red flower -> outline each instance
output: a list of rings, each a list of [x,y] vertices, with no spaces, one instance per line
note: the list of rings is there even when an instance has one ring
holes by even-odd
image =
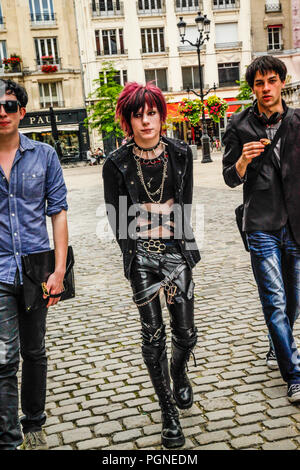
[[[41,67],[41,71],[45,73],[53,73],[57,71],[57,66],[55,65],[44,65]]]

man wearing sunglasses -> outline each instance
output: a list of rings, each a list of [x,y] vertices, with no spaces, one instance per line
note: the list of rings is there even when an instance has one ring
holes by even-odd
[[[46,420],[45,409],[47,365],[45,346],[46,316],[48,308],[58,302],[60,298],[50,298],[43,308],[25,312],[23,293],[21,256],[25,254],[50,250],[49,241],[46,224],[46,215],[52,218],[53,236],[55,251],[55,272],[48,278],[47,285],[48,291],[53,295],[62,292],[68,242],[66,189],[60,164],[55,150],[49,145],[31,140],[18,132],[19,123],[25,117],[28,98],[25,88],[10,80],[0,80],[0,450],[15,450],[19,448],[27,450],[38,450],[47,449],[47,442],[42,427]],[[20,421],[18,417],[18,387],[17,374],[19,363],[19,352],[22,357],[21,405],[23,414]]]

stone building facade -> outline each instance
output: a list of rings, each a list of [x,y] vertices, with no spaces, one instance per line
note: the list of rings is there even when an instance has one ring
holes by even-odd
[[[200,81],[196,48],[181,43],[177,24],[182,16],[187,25],[186,38],[194,42],[197,36],[195,19],[199,10],[211,20],[210,40],[202,47],[201,59],[203,83],[205,92],[216,84],[216,95],[233,101],[238,92],[237,81],[244,75],[245,69],[251,59],[250,8],[250,0],[124,0],[76,0],[76,8],[80,53],[82,64],[85,94],[88,102],[94,86],[93,80],[97,79],[104,61],[111,61],[118,71],[118,80],[122,85],[127,81],[136,81],[142,83],[153,79],[166,95],[171,114],[171,104],[177,103],[187,96],[187,88],[193,88],[199,92]],[[94,147],[101,143],[101,137],[94,131],[93,136]]]
[[[87,130],[83,125],[83,121],[86,115],[79,54],[76,23],[73,0],[0,0],[0,78],[6,79],[10,78],[25,86],[29,96],[27,114],[21,124],[20,129],[30,137],[53,144],[49,111],[49,106],[53,107],[57,124],[59,135],[65,157],[83,158],[90,142]]]
[[[299,46],[300,42],[300,0],[251,0],[251,16],[252,42],[253,58],[259,55],[270,54],[276,56],[285,62],[288,70],[286,85],[283,95],[288,105],[295,107],[300,106],[300,50]]]

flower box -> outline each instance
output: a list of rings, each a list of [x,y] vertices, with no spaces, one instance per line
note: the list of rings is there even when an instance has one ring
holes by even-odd
[[[55,73],[58,69],[56,65],[46,64],[48,65],[42,65],[41,70],[44,73]]]
[[[21,72],[21,65],[22,59],[18,56],[13,55],[9,58],[3,58],[2,62],[4,65],[5,71],[8,72]]]

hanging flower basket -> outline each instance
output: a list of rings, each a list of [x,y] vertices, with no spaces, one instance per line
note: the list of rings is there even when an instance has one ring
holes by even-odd
[[[48,64],[49,65],[42,65],[41,70],[44,73],[54,73],[58,70],[56,65],[52,65]]]
[[[197,125],[201,119],[202,112],[203,108],[203,104],[201,100],[200,99],[190,100],[186,98],[184,98],[180,103],[178,107],[178,112],[183,116],[185,121],[189,122],[193,126],[197,126]]]
[[[210,117],[214,122],[219,123],[221,118],[225,116],[228,105],[226,101],[220,98],[215,95],[214,95],[210,97],[209,97],[206,104],[206,108]]]

